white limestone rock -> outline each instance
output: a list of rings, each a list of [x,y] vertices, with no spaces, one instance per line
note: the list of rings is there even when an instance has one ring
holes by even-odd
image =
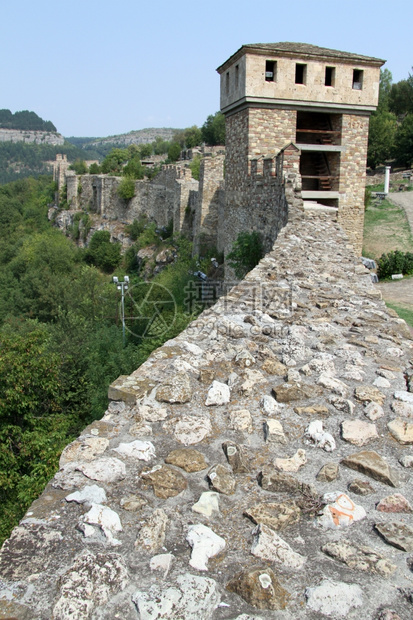
[[[246,369],[243,375],[243,381],[240,387],[240,392],[244,394],[244,395],[248,395],[257,384],[263,383],[267,381],[266,377],[260,371],[251,369]]]
[[[280,421],[275,419],[269,419],[264,422],[264,434],[266,441],[280,443],[284,444],[288,442],[287,441],[282,425]]]
[[[305,450],[299,449],[292,457],[288,458],[274,458],[274,465],[278,470],[288,472],[293,472],[295,473],[307,462]]]
[[[253,432],[252,421],[252,417],[248,409],[243,409],[241,410],[231,411],[229,414],[229,425],[231,429],[244,432],[251,433]]]
[[[305,432],[306,437],[311,439],[315,444],[315,446],[323,449],[328,452],[334,451],[336,449],[336,445],[335,441],[333,437],[330,433],[323,431],[323,422],[319,420],[315,420],[310,423]]]
[[[137,608],[140,620],[210,620],[213,616],[215,610],[220,601],[219,591],[216,582],[211,579],[188,574],[177,577],[175,585],[168,586],[153,584],[148,591],[137,591],[131,598]]]
[[[214,514],[219,513],[219,493],[209,491],[201,494],[201,495],[197,503],[192,506],[192,511],[203,515],[209,518]]]
[[[212,433],[212,425],[209,417],[205,416],[194,416],[186,414],[169,420],[163,425],[163,430],[168,433],[173,434],[176,439],[185,446],[196,444],[200,442],[206,437]]]
[[[378,438],[377,430],[375,425],[361,420],[345,420],[341,425],[342,439],[356,446],[363,446],[372,440]]]
[[[218,381],[214,380],[208,391],[208,394],[205,403],[206,406],[215,406],[224,405],[230,402],[230,390],[229,386],[225,384]]]
[[[281,537],[277,535],[275,531],[263,524],[259,524],[252,530],[253,540],[251,551],[253,555],[264,560],[281,564],[289,568],[298,570],[302,568],[307,558],[293,551],[291,547]]]
[[[151,558],[150,563],[150,571],[156,571],[163,572],[163,578],[165,578],[169,572],[173,561],[175,557],[172,553],[166,553],[164,554],[159,554]]]
[[[268,415],[273,415],[279,411],[281,406],[272,396],[268,395],[264,395],[260,401],[260,405],[264,412]]]
[[[94,459],[105,451],[109,444],[109,440],[107,438],[93,437],[87,437],[81,436],[66,447],[62,453],[59,462],[59,467],[62,467],[69,462],[90,461]]]
[[[97,485],[86,485],[79,491],[70,494],[65,498],[68,503],[73,501],[79,504],[101,504],[107,501],[107,498],[105,490]]]
[[[374,380],[373,385],[379,388],[390,388],[391,386],[391,384],[386,378],[382,377],[378,377]]]
[[[319,614],[334,618],[341,618],[346,616],[352,609],[363,605],[363,596],[362,589],[357,584],[349,584],[342,582],[336,582],[329,580],[323,580],[320,585],[312,588],[307,588],[305,592],[308,607]]]
[[[108,507],[97,504],[93,504],[91,508],[81,519],[81,523],[97,526],[101,529],[112,546],[116,546],[121,545],[121,542],[114,537],[114,534],[123,530],[122,525],[118,514]],[[89,528],[85,531],[90,532]]]
[[[394,400],[391,405],[392,410],[398,417],[402,417],[413,418],[413,402],[412,404],[398,400]]]
[[[363,507],[354,503],[346,494],[339,491],[324,494],[323,501],[327,503],[320,516],[316,518],[316,523],[324,528],[339,529],[351,525],[353,522],[361,520],[366,517],[366,512]]]
[[[409,404],[413,404],[413,394],[412,392],[400,391],[395,391],[394,393],[394,397],[395,399]]]
[[[84,474],[88,478],[102,482],[115,482],[122,479],[126,476],[126,467],[124,463],[116,458],[108,457],[104,457],[88,463],[80,464],[76,464],[76,469]]]
[[[324,372],[320,376],[317,382],[318,384],[336,394],[344,398],[347,398],[349,394],[349,387],[343,382],[332,376],[328,373]]]
[[[128,443],[120,443],[118,447],[112,450],[123,456],[138,460],[149,461],[156,456],[155,451],[155,447],[151,442],[147,441],[136,440]]]
[[[225,540],[216,534],[209,528],[202,524],[196,524],[189,527],[189,530],[186,539],[192,547],[192,552],[190,561],[190,565],[197,570],[206,571],[208,570],[207,565],[208,559],[218,554],[225,548],[226,544]]]
[[[384,416],[384,411],[382,407],[378,403],[371,401],[364,409],[364,413],[366,417],[372,421],[374,421]]]

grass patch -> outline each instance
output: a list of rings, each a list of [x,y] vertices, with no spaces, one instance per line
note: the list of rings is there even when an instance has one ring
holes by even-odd
[[[400,318],[404,319],[409,326],[413,327],[413,307],[406,304],[397,303],[399,304],[386,302],[386,305],[396,311]]]
[[[408,221],[404,209],[393,204],[387,200],[383,200],[381,203],[377,203],[368,207],[365,213],[364,232],[363,255],[377,259],[383,254],[397,249],[403,251],[413,251],[413,240]]]

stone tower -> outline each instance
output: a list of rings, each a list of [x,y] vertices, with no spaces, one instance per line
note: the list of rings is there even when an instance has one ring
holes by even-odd
[[[385,61],[375,58],[323,48],[308,44],[283,42],[281,43],[244,45],[217,69],[221,77],[220,98],[222,111],[226,117],[226,166],[225,177],[227,234],[223,244],[227,250],[241,230],[259,230],[274,241],[278,233],[276,221],[270,232],[271,220],[267,215],[262,222],[260,205],[256,204],[251,187],[259,187],[261,171],[263,182],[269,159],[274,157],[291,142],[299,149],[298,167],[301,175],[303,204],[312,201],[336,209],[338,220],[346,230],[357,252],[361,252],[364,214],[364,192],[369,116],[375,109],[378,103],[380,68]]]

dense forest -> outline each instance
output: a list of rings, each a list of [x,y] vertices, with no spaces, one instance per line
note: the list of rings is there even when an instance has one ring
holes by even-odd
[[[210,257],[201,261],[192,257],[191,243],[183,237],[171,237],[170,228],[158,232],[155,224],[142,219],[127,227],[133,244],[122,258],[119,244],[111,243],[108,231],[96,231],[87,249],[80,249],[47,220],[48,205],[52,204],[55,188],[49,177],[23,179],[0,187],[0,538],[4,539],[56,470],[60,451],[90,422],[101,417],[106,409],[108,384],[121,374],[131,373],[144,361],[152,350],[181,331],[202,307],[187,306],[185,285],[195,277],[191,274],[197,269],[207,271]],[[129,319],[136,311],[136,304],[141,305],[147,292],[136,253],[148,244],[171,252],[176,258],[150,281],[162,286],[156,287],[163,330],[148,328],[147,322]],[[126,297],[126,329],[124,342],[119,314],[120,294],[112,280],[113,274],[122,279],[126,272],[130,277],[130,289]],[[169,298],[164,300],[162,291],[168,291]]]
[[[7,109],[0,109],[0,128],[22,130],[57,132],[56,128],[51,121],[45,121],[38,116],[35,112],[26,110],[13,113]]]
[[[378,109],[371,116],[369,130],[368,165],[374,169],[379,165],[391,161],[397,165],[404,167],[413,166],[413,74],[409,74],[407,78],[396,83],[392,83],[392,74],[387,68],[381,71]]]

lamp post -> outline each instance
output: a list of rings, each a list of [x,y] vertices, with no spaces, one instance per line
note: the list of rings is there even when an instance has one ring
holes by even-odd
[[[124,281],[119,281],[118,277],[113,276],[113,281],[116,285],[117,289],[121,291],[121,314],[122,323],[123,345],[124,348],[125,344],[125,308],[124,303],[125,291],[128,290],[129,284],[129,276],[125,275],[124,277]]]

